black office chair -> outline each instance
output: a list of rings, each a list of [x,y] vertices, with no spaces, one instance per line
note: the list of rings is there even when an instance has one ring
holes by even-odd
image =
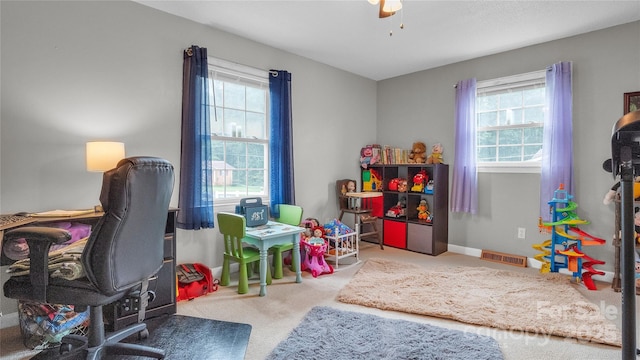
[[[48,277],[47,256],[50,245],[62,243],[70,238],[66,230],[40,227],[22,227],[6,232],[5,239],[26,238],[30,251],[30,275],[11,277],[4,285],[4,294],[7,298],[45,303],[74,305],[77,312],[89,308],[90,320],[88,336],[70,335],[63,338],[60,350],[40,353],[35,358],[42,358],[45,354],[57,359],[81,358],[100,359],[104,355],[135,355],[164,359],[164,350],[133,344],[119,342],[131,335],[149,336],[144,322],[144,310],[149,298],[147,288],[149,279],[162,267],[165,226],[170,199],[173,191],[174,177],[173,166],[165,160],[151,157],[132,157],[120,161],[115,168],[104,173],[100,199],[104,213],[92,231],[82,255],[82,263],[86,276],[76,280],[68,280]],[[140,291],[142,310],[139,314],[139,322],[111,334],[105,334],[103,318],[103,306],[113,303],[133,290]]]

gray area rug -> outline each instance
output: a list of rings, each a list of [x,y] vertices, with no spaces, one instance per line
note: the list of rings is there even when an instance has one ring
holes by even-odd
[[[358,271],[348,284],[340,290],[337,299],[341,302],[389,310],[439,317],[482,326],[488,326],[512,331],[516,334],[524,331],[535,334],[548,334],[617,346],[621,346],[621,333],[614,323],[605,316],[597,305],[590,302],[575,289],[568,276],[556,273],[546,274],[536,274],[478,267],[457,267],[425,268],[417,265],[380,259],[369,259]]]
[[[491,337],[402,320],[389,319],[369,314],[338,310],[328,307],[314,307],[284,341],[279,344],[267,358],[268,360],[283,359],[329,359],[333,360],[376,359],[417,359],[426,360],[431,359],[454,360],[458,359],[481,360],[498,360],[504,358],[497,342]]]

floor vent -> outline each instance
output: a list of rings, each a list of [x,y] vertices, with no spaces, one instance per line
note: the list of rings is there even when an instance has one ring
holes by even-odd
[[[482,250],[481,259],[489,261],[494,262],[521,267],[527,267],[527,256],[522,256],[509,254],[488,250]]]

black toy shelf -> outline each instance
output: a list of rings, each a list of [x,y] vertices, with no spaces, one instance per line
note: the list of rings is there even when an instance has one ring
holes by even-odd
[[[448,250],[448,177],[449,168],[447,164],[392,164],[380,165],[376,164],[362,170],[362,191],[382,190],[383,195],[382,208],[378,211],[385,215],[382,217],[384,245],[434,255],[438,255]]]

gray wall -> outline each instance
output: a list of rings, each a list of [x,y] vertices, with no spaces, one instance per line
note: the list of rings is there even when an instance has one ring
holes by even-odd
[[[167,158],[179,169],[182,78],[182,50],[193,44],[208,48],[208,55],[262,69],[286,69],[292,73],[292,89],[297,203],[304,207],[306,215],[329,221],[337,215],[334,187],[335,179],[359,176],[358,154],[361,146],[376,139],[376,82],[131,2],[31,1],[24,2],[1,1],[1,82],[0,154],[1,164],[0,213],[85,208],[98,204],[101,174],[85,172],[84,145],[88,140],[107,139],[125,141],[127,156],[150,155]],[[222,247],[216,229],[178,232],[178,262],[201,262],[215,268],[222,263]],[[0,309],[4,314],[14,311],[16,302],[2,298]],[[171,204],[176,207],[178,198],[176,189]],[[353,154],[351,162],[343,160],[347,154]],[[6,280],[3,267],[0,282]]]
[[[622,93],[640,90],[640,22],[378,82],[379,83],[130,2],[24,2],[0,1],[1,70],[0,157],[0,213],[49,210],[56,208],[86,208],[97,204],[101,175],[84,171],[84,143],[89,140],[106,139],[125,141],[128,155],[153,155],[167,158],[179,168],[182,50],[193,44],[209,48],[209,55],[263,69],[285,69],[293,73],[293,104],[297,203],[305,207],[305,215],[327,220],[336,216],[333,184],[335,179],[358,176],[358,153],[361,146],[372,142],[407,147],[415,140],[444,143],[446,163],[453,159],[453,85],[459,80],[472,77],[482,80],[541,69],[560,60],[574,61],[574,139],[578,214],[593,223],[582,228],[609,240],[613,231],[613,208],[602,205],[603,196],[614,180],[600,169],[602,161],[610,156],[610,127],[622,114]],[[484,248],[530,256],[536,253],[530,246],[547,238],[537,233],[539,175],[523,174],[484,174],[480,175],[480,213],[476,216],[450,214],[450,244],[480,249]],[[220,266],[222,257],[216,229],[178,233],[178,262],[200,261],[212,267]],[[613,251],[611,244],[587,252],[607,262],[603,269],[612,270]],[[0,310],[5,314],[15,310],[15,302],[2,298]],[[516,240],[516,227],[527,227],[527,239]],[[177,191],[171,205],[177,206]]]
[[[613,271],[614,249],[611,243],[614,219],[613,205],[605,206],[602,202],[604,195],[614,183],[612,176],[601,169],[602,162],[611,156],[611,130],[613,125],[623,114],[623,93],[640,90],[640,21],[595,32],[472,60],[378,82],[378,143],[406,147],[416,140],[422,140],[429,146],[436,142],[444,143],[444,160],[450,164],[454,157],[454,84],[461,80],[473,77],[483,80],[540,70],[559,61],[573,61],[574,167],[576,182],[575,199],[579,206],[577,213],[582,218],[592,222],[579,227],[585,231],[608,241],[604,246],[585,248],[586,254],[607,262],[597,269]],[[539,174],[513,174],[479,173],[479,213],[475,216],[458,213],[450,215],[449,243],[477,249],[488,249],[532,257],[539,252],[530,246],[548,239],[549,235],[539,233],[537,226],[539,211]],[[517,227],[526,227],[526,239],[517,239]],[[395,126],[399,120],[403,127]]]

